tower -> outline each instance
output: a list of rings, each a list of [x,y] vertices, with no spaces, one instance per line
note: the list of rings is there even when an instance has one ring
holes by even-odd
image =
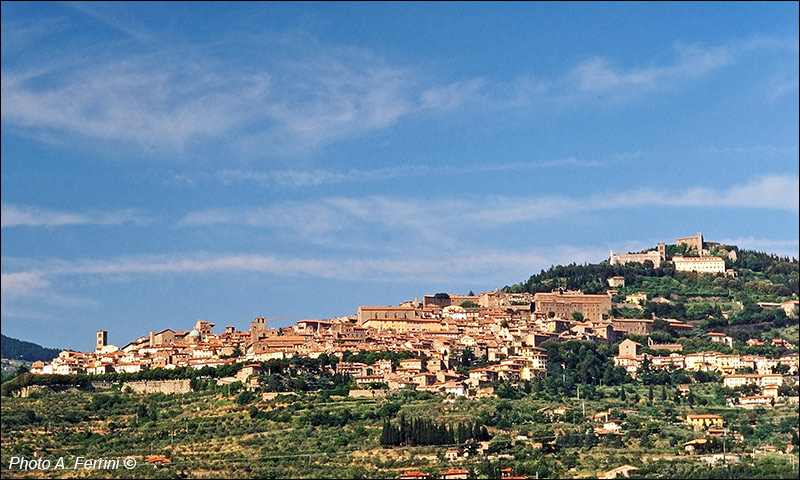
[[[97,331],[96,340],[96,349],[100,349],[106,346],[107,344],[107,331],[99,330],[101,331]]]

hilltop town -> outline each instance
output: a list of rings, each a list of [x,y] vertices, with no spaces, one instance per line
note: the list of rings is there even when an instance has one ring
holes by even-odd
[[[533,276],[526,282],[476,294],[434,293],[393,306],[360,305],[352,316],[303,320],[285,328],[272,325],[285,320],[256,316],[245,331],[199,319],[189,329],[154,330],[120,347],[109,343],[108,331],[98,331],[94,352],[61,351],[51,362],[35,361],[29,371],[3,383],[4,407],[3,429],[26,434],[4,440],[4,456],[10,445],[27,448],[61,421],[61,433],[79,429],[70,418],[87,418],[91,427],[72,433],[70,450],[83,449],[85,432],[130,443],[121,431],[151,439],[147,461],[171,463],[170,456],[182,457],[184,464],[225,475],[314,476],[323,470],[334,476],[421,478],[533,478],[538,475],[610,478],[661,473],[668,467],[675,476],[708,474],[708,469],[737,463],[741,477],[797,457],[798,358],[798,262],[706,241],[700,234],[642,252],[611,254],[602,264],[557,266]],[[348,453],[313,462],[294,460],[281,467],[267,461],[283,456],[287,447],[262,440],[270,432],[311,458],[323,444],[327,452]],[[88,390],[92,402],[61,415],[55,395]],[[246,471],[231,470],[226,459],[256,445],[261,453]],[[205,443],[198,420],[216,424],[206,435],[227,435],[232,447]],[[230,434],[221,421],[247,433]],[[621,456],[625,448],[638,452],[636,458]],[[176,432],[184,447],[172,449]],[[367,457],[371,470],[363,470],[362,459]],[[162,393],[179,394],[171,401]]]
[[[635,379],[643,369],[696,372],[718,372],[723,375],[725,388],[753,384],[764,388],[759,394],[741,397],[741,403],[766,403],[777,397],[783,374],[795,375],[799,368],[796,346],[783,338],[746,339],[747,347],[769,345],[783,352],[779,357],[716,351],[698,351],[684,354],[680,342],[662,343],[653,340],[653,331],[702,335],[712,343],[733,347],[733,337],[714,331],[698,332],[698,327],[672,318],[635,318],[613,316],[611,304],[625,285],[625,276],[609,276],[605,293],[590,294],[560,288],[550,292],[512,292],[507,289],[468,295],[438,293],[395,306],[359,306],[356,314],[348,317],[301,321],[287,328],[270,328],[270,323],[281,319],[255,318],[246,332],[227,325],[222,333],[213,333],[215,324],[199,319],[191,330],[164,329],[136,339],[121,348],[108,344],[107,331],[98,331],[95,352],[62,351],[52,362],[34,362],[31,373],[60,375],[126,373],[131,374],[151,369],[201,368],[246,363],[252,388],[259,388],[260,362],[327,355],[340,359],[334,372],[352,376],[359,387],[381,386],[466,396],[491,394],[493,383],[530,381],[546,377],[548,355],[541,345],[546,342],[589,341],[605,344],[620,342],[614,363]],[[657,269],[670,265],[675,272],[734,277],[735,269],[726,267],[725,260],[736,261],[736,250],[721,249],[719,243],[705,242],[701,235],[676,239],[673,252],[681,252],[668,257],[665,243],[658,244],[657,249],[642,253],[620,254],[610,253],[609,266],[638,264]],[[343,361],[346,352],[401,352],[414,355],[395,364],[385,359],[373,364]],[[661,298],[648,298],[646,291],[627,294],[617,311],[639,307],[645,302],[668,301]],[[789,317],[797,319],[798,299],[760,303],[761,308],[782,310]],[[464,371],[462,358],[464,350],[484,365]],[[647,352],[642,352],[643,345],[629,337],[647,337]]]

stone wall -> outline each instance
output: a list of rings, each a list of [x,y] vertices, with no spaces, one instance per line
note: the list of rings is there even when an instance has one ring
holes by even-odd
[[[177,379],[173,380],[145,380],[141,381],[125,382],[122,387],[123,392],[128,386],[134,393],[141,394],[161,393],[170,394],[178,394],[191,392],[190,379]]]

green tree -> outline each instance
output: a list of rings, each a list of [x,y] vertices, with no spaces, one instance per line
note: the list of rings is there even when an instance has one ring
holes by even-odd
[[[236,398],[236,402],[240,405],[244,406],[250,403],[254,400],[255,396],[251,390],[245,390],[238,394]]]

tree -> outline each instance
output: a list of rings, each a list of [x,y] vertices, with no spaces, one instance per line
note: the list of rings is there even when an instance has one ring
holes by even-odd
[[[254,400],[255,396],[250,390],[245,390],[237,395],[236,400],[238,404],[243,406],[248,404]]]
[[[584,317],[582,313],[576,311],[572,313],[572,317],[574,321],[578,322],[582,322],[584,321]]]

